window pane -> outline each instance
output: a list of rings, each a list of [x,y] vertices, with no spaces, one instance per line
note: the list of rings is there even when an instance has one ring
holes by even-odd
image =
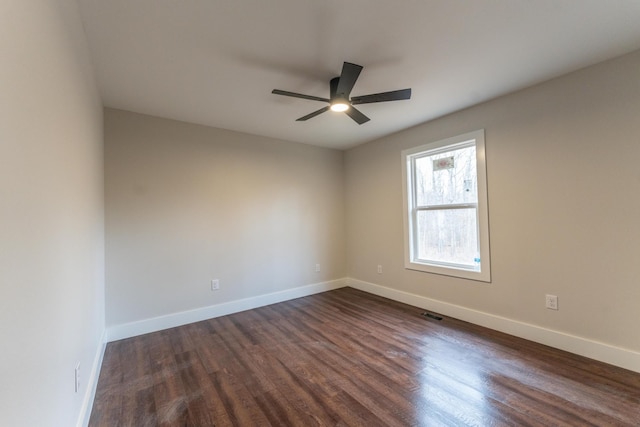
[[[442,209],[417,212],[417,230],[416,241],[418,259],[430,262],[440,262],[466,265],[473,268],[476,264],[475,259],[478,255],[476,208],[467,209]]]
[[[452,150],[428,156],[420,157],[415,160],[417,206],[427,206],[464,203],[477,203],[476,147],[472,146]]]

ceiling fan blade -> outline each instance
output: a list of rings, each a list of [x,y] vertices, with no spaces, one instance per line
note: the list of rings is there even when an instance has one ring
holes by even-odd
[[[406,89],[367,95],[352,97],[350,102],[355,105],[379,102],[393,101],[410,99],[411,95],[411,89],[410,88]]]
[[[275,89],[271,93],[274,94],[292,97],[305,99],[326,102],[330,102],[330,100],[326,98],[324,98],[308,95],[301,94],[292,92]]]
[[[347,110],[346,109],[345,113],[360,125],[370,120],[368,117],[354,107],[352,106]]]
[[[341,74],[339,80],[336,92],[337,96],[342,96],[348,100],[351,92],[357,80],[359,75],[363,68],[362,66],[346,62],[344,62]]]
[[[316,116],[325,112],[329,110],[329,108],[331,107],[327,106],[320,109],[302,117],[299,118],[295,121],[305,121]]]

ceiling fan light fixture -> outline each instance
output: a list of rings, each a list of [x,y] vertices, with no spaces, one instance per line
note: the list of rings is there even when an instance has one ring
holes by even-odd
[[[329,83],[329,98],[324,98],[316,96],[308,95],[276,89],[271,90],[273,94],[323,102],[330,104],[322,108],[295,120],[303,122],[315,117],[329,110],[339,112],[343,112],[359,125],[361,125],[371,120],[354,106],[355,105],[411,99],[411,88],[359,96],[351,98],[350,94],[363,67],[359,65],[347,62],[344,62],[340,76],[332,78]]]
[[[338,99],[331,103],[330,109],[333,111],[338,112],[343,112],[349,109],[349,103],[346,101],[342,99]]]

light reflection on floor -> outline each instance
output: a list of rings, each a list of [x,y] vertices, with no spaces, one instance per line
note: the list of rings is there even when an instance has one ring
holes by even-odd
[[[484,427],[495,424],[495,420],[491,415],[491,405],[487,402],[486,389],[487,382],[491,381],[486,372],[483,372],[479,365],[448,343],[433,341],[425,350],[416,377],[420,384],[419,393],[419,402],[414,402],[424,408],[420,415],[420,425],[426,426],[443,425],[450,425],[451,415],[459,420],[461,425],[477,426]]]

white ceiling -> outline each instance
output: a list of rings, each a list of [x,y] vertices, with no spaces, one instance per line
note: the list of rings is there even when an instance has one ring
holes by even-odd
[[[513,91],[640,48],[640,1],[636,0],[79,0],[100,88],[105,106],[286,140],[342,149],[354,146]],[[321,102],[271,95],[274,88],[328,98],[328,81],[339,74],[344,60],[365,66],[351,95],[355,96],[410,87],[413,91],[412,100],[362,105],[358,108],[372,120],[359,126],[343,113],[327,112],[304,123],[296,119],[324,106]]]

